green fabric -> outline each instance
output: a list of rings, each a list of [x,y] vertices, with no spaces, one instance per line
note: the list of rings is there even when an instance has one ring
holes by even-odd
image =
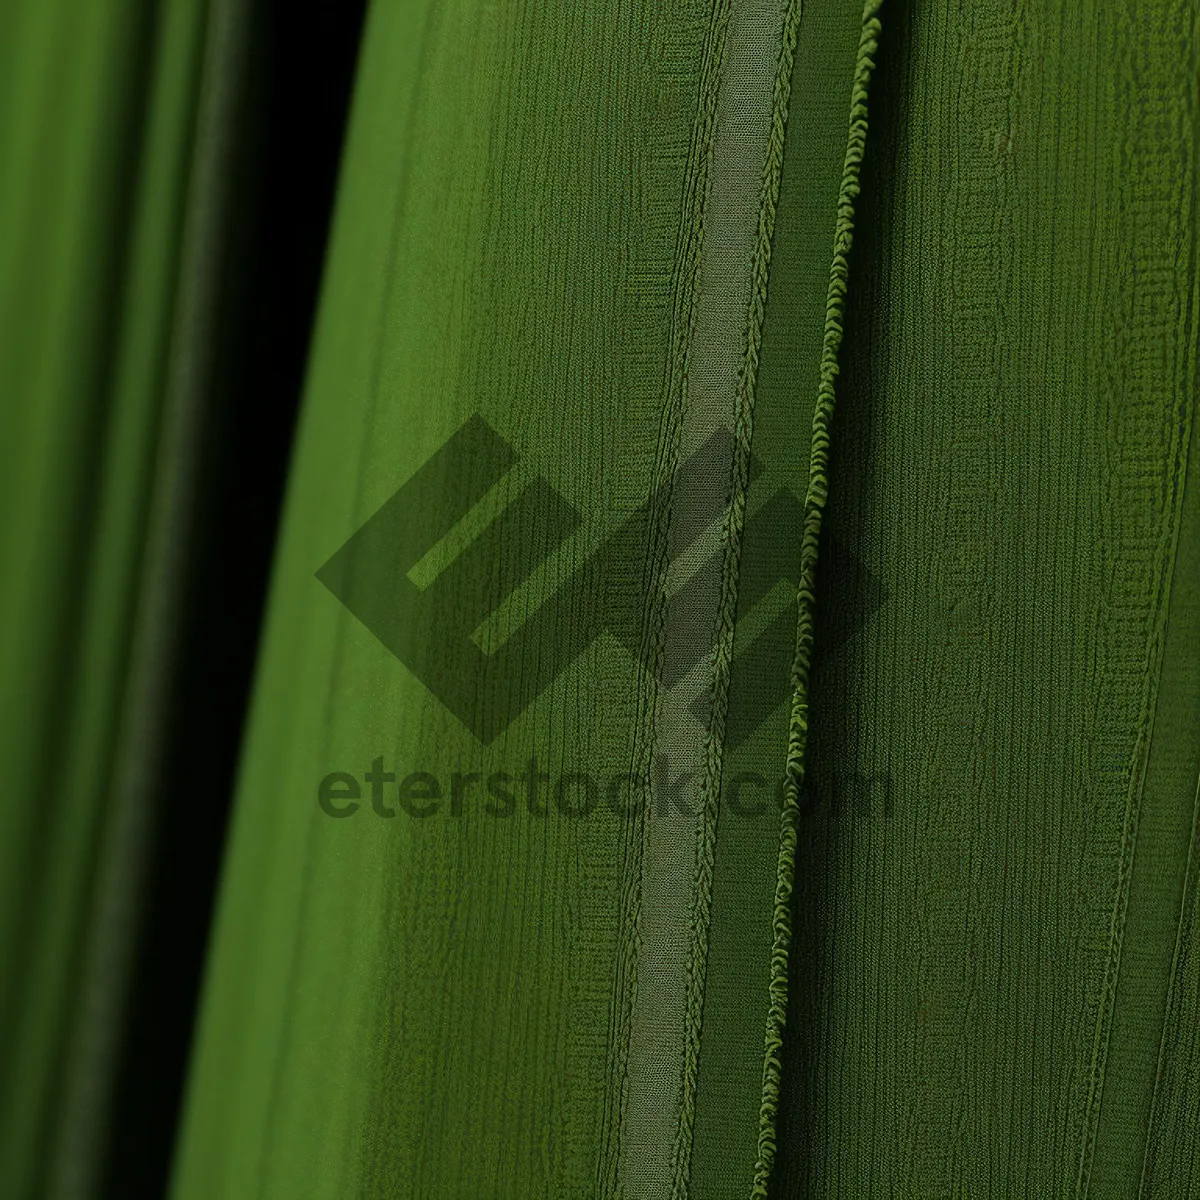
[[[856,636],[816,657],[809,766],[823,788],[803,829],[782,1124],[788,1151],[777,1194],[1190,1196],[1194,1192],[1195,1058],[1192,946],[1195,874],[1183,890],[1200,764],[1195,476],[1196,448],[1196,11],[1190,4],[1074,5],[896,8],[884,36],[907,52],[884,60],[872,94],[875,120],[834,448],[828,534],[856,549],[864,570],[824,577],[817,615],[849,609]],[[873,576],[885,600],[871,615]]]
[[[73,2],[4,6],[0,39],[0,316],[0,509],[5,515],[0,541],[0,755],[7,783],[0,813],[0,1080],[0,1191],[15,1197],[31,1196],[56,1170],[52,1142],[66,1084],[62,1071],[76,1020],[81,961],[93,910],[90,892],[102,831],[132,634],[172,312],[204,5],[180,2],[159,15],[147,3]]]
[[[757,368],[800,8],[757,16],[735,6],[596,15],[531,9],[499,16],[456,7],[380,5],[369,24],[215,941],[176,1180],[176,1196],[240,1195],[248,1187],[309,1195],[475,1194],[578,1195],[740,1194],[749,1188],[758,1160],[779,817],[770,800],[725,835],[714,814],[725,740],[774,787],[784,768],[801,513],[807,485],[811,413],[787,404],[788,362],[777,365],[761,458],[749,469]],[[828,40],[841,54],[803,93],[823,115],[816,137],[825,181],[790,288],[812,317],[805,390],[814,400],[862,8],[843,4],[801,42],[817,58]],[[624,819],[603,803],[585,819],[550,812],[488,816],[479,789],[419,820],[396,808],[405,774],[519,775],[531,761],[553,782],[582,771],[650,805],[650,818]],[[431,695],[457,660],[436,642],[475,634],[506,665],[456,685],[452,702]],[[472,733],[472,712],[491,732],[488,687],[521,688],[502,671],[543,677],[549,686],[494,737]],[[390,606],[412,583],[438,592],[437,624],[412,631]],[[732,930],[741,913],[753,914],[755,935],[708,966],[710,923]],[[703,1007],[722,988],[735,1031],[736,1051],[713,1046]],[[534,660],[554,651],[527,631],[552,611],[554,642],[580,651],[559,673]],[[711,734],[687,707],[715,687],[732,735]],[[633,519],[632,555],[590,565],[592,550]],[[692,1146],[733,1093],[723,1150]],[[767,657],[776,689],[762,730],[753,672]],[[546,482],[576,515],[577,529],[546,530],[549,510]],[[322,780],[340,775],[340,794],[331,817],[317,802]],[[661,783],[660,762],[693,815],[679,820]],[[737,855],[749,863],[745,895],[724,893]],[[755,624],[737,627],[760,656],[742,659],[731,618],[743,609]],[[399,815],[376,816],[366,774],[385,772],[381,804]],[[580,568],[588,586],[576,605],[561,598]],[[498,469],[488,461],[494,436],[510,444]],[[380,643],[418,663],[409,672],[382,651]],[[753,475],[750,499],[722,510]],[[693,665],[668,680],[676,655]],[[648,529],[635,525],[652,495]]]
[[[236,1197],[248,1188],[318,1197],[422,1191],[524,1195],[590,1193],[606,1091],[611,978],[618,934],[620,821],[604,808],[591,819],[485,816],[476,793],[460,816],[378,819],[367,804],[349,820],[333,821],[316,806],[319,781],[334,771],[434,772],[448,788],[451,771],[523,773],[532,754],[550,777],[585,768],[602,778],[626,771],[636,699],[636,659],[612,640],[598,639],[487,749],[316,580],[313,573],[476,412],[513,444],[519,465],[499,483],[473,533],[538,477],[547,478],[583,516],[584,534],[533,576],[515,618],[552,593],[583,555],[646,501],[655,452],[679,210],[706,13],[702,10],[536,7],[505,13],[464,5],[381,5],[369,16],[334,234],[215,938],[174,1194]],[[445,619],[470,631],[475,599],[465,587]],[[444,481],[450,504],[470,483],[470,472]],[[514,546],[538,532],[517,527]]]
[[[171,1183],[172,1200],[563,1196],[629,1200],[909,1196],[1183,1197],[1200,1193],[1200,280],[1196,250],[1200,17],[1190,1],[710,0],[481,5],[459,0],[376,0],[369,12],[211,939],[205,981]],[[0,839],[0,1193],[20,1199],[100,1196],[106,1138],[123,1117],[114,1084],[156,812],[174,797],[164,731],[186,604],[208,414],[221,408],[223,293],[248,125],[273,93],[255,74],[255,0],[40,0],[0,12]]]
[[[758,562],[766,596],[759,606],[742,614],[735,640],[738,653],[747,645],[749,657],[731,684],[731,720],[750,726],[768,681],[787,680],[792,664],[796,622],[795,590],[799,563],[799,511],[792,498],[804,499],[825,324],[828,284],[849,111],[849,81],[854,75],[861,30],[860,10],[842,0],[807,0],[799,24],[755,411],[754,448],[765,470],[750,486],[749,503],[770,515],[749,534],[744,553]],[[784,771],[788,734],[789,706],[779,704],[749,738],[725,755],[726,807],[718,824],[695,1140],[692,1156],[693,1195],[708,1197],[746,1196],[758,1153],[763,1082],[763,1044],[770,973],[779,836],[776,786]],[[760,817],[734,819],[728,790],[734,780],[743,780],[736,802],[748,809],[765,806]],[[755,587],[749,574],[743,586]]]
[[[176,1179],[176,1195],[656,1195],[837,1194],[1135,1194],[1170,1195],[1187,1179],[1194,925],[1184,893],[1198,772],[1193,505],[1182,502],[1195,399],[1194,86],[1178,47],[1195,45],[1186,7],[1155,0],[1141,12],[1032,6],[886,11],[864,200],[839,360],[845,260],[859,158],[873,34],[858,6],[816,0],[755,26],[749,6],[593,13],[377,5],[370,22],[246,757]],[[527,770],[621,778],[650,809],[672,801],[656,764],[682,746],[697,817],[670,824],[526,810],[489,818],[478,781],[425,817],[406,815],[385,773],[480,776]],[[733,435],[722,540],[689,540],[688,456],[723,426]],[[500,688],[490,659],[449,703],[430,693],[465,660],[432,643],[476,628],[475,642],[546,689]],[[692,635],[714,700],[699,740],[686,729],[669,664]],[[650,497],[642,562],[589,566],[588,552]],[[803,530],[818,526],[827,477],[831,494],[820,548],[812,688]],[[526,626],[550,610],[577,657],[548,675]],[[760,233],[734,250],[748,202],[740,139],[770,130],[750,211]],[[440,598],[430,634],[388,607],[415,582]],[[767,802],[750,816],[731,809],[733,779],[761,781]],[[780,817],[775,783],[800,765],[808,726],[807,777]],[[699,567],[693,599],[711,615],[694,628],[674,592]],[[582,564],[593,600],[558,602]],[[838,361],[831,461],[824,450]],[[588,641],[593,604],[610,632]],[[512,693],[531,701],[509,724]]]

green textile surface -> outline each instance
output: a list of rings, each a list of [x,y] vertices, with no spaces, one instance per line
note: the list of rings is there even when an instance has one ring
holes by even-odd
[[[172,1200],[568,1197],[637,1200],[816,1197],[1200,1196],[1200,279],[1196,250],[1200,11],[1193,0],[709,0],[561,3],[376,0],[369,11],[211,939],[171,1183]],[[113,1124],[113,1075],[155,806],[171,803],[162,721],[195,543],[196,453],[219,388],[221,273],[238,204],[236,136],[255,103],[251,0],[41,0],[0,11],[0,761],[0,1193],[22,1200],[95,1197]]]
[[[317,785],[330,772],[431,772],[448,788],[452,771],[522,774],[533,755],[548,776],[585,769],[602,778],[627,770],[637,661],[612,640],[597,639],[525,715],[485,748],[313,578],[317,568],[476,412],[513,446],[518,462],[485,500],[473,537],[539,478],[546,478],[582,516],[584,531],[536,571],[509,622],[555,591],[591,548],[647,499],[655,450],[679,207],[706,16],[704,9],[532,6],[501,12],[464,4],[381,5],[369,15],[335,227],[228,861],[176,1179],[175,1196],[306,1195],[478,1194],[589,1194],[597,1166],[619,901],[619,820],[603,807],[591,819],[486,816],[475,791],[456,817],[447,799],[432,818],[377,818],[367,804],[350,819],[332,820],[316,806]],[[447,595],[450,627],[476,625],[477,581]],[[449,505],[470,488],[481,465],[471,461],[443,486]],[[502,532],[514,548],[539,535],[534,524]],[[483,578],[502,596],[511,581]]]
[[[369,26],[201,1029],[174,1195],[683,1195],[785,1195],[1136,1194],[1178,1195],[1193,1171],[1195,935],[1184,893],[1198,766],[1195,492],[1183,485],[1195,403],[1194,13],[1162,0],[1118,11],[1040,4],[897,7],[884,15],[887,64],[873,108],[862,250],[853,259],[818,588],[808,779],[788,819],[798,822],[794,904],[776,804],[730,813],[730,781],[782,777],[797,718],[788,701],[802,527],[809,472],[834,240],[853,79],[867,57],[858,7],[814,0],[756,25],[753,6],[580,10],[377,5]],[[378,644],[416,636],[377,599],[408,579],[437,592],[439,636],[470,632],[520,676],[541,672],[526,626],[552,610],[558,639],[583,649],[513,721],[490,663],[459,701],[495,735],[479,740]],[[695,769],[680,787],[700,811],[673,824],[527,810],[489,818],[482,791],[493,772],[628,777],[633,794],[664,802],[655,764],[665,748]],[[723,541],[687,543],[688,492],[651,515],[642,561],[590,564],[586,556],[722,426],[735,434]],[[412,476],[433,489],[379,519],[424,550],[402,518],[449,536],[416,564],[338,548]],[[659,668],[692,628],[721,709],[697,742]],[[588,642],[589,603],[555,603],[581,565],[599,608],[640,607],[649,661],[608,633]],[[735,626],[681,624],[679,539],[718,573],[696,593],[738,614]],[[375,815],[371,769],[390,790],[410,771],[435,775],[447,793],[432,816]],[[778,906],[795,921],[786,1030],[770,1022],[788,941]],[[762,144],[762,187],[746,188],[746,137],[779,137],[783,167]],[[334,820],[312,801],[322,778],[342,772],[336,804],[358,807]],[[418,675],[461,670],[461,657],[426,645]],[[494,473],[474,413],[510,445]],[[776,1142],[772,1037],[783,1035],[782,1101]],[[574,515],[547,531],[547,481]],[[465,459],[433,457],[462,428]]]
[[[739,7],[480,13],[463,5],[376,6],[368,26],[339,203],[176,1176],[176,1196],[410,1194],[509,1195],[743,1194],[758,1160],[778,833],[774,804],[723,827],[701,811],[713,740],[682,703],[707,690],[717,604],[743,584],[741,634],[758,653],[733,668],[726,715],[739,771],[783,775],[801,520],[841,173],[863,14],[859,6],[815,4],[805,25],[798,6],[752,19]],[[735,443],[749,447],[756,361],[798,23],[802,48],[823,66],[800,90],[822,122],[800,130],[822,190],[799,204],[805,243],[785,265],[806,357],[795,363],[779,337],[763,351],[767,403],[740,559],[722,547],[722,511],[737,477]],[[601,803],[585,820],[550,812],[489,816],[481,782],[419,820],[397,808],[399,779],[423,771],[451,790],[454,777],[527,774],[531,758],[549,783],[580,772],[666,807],[633,821]],[[462,660],[435,642],[472,632],[499,656],[461,700],[493,734],[481,740],[430,693]],[[516,689],[547,651],[526,630],[542,621],[580,652],[511,723],[492,722],[490,687]],[[387,607],[409,579],[439,596],[433,630],[410,630]],[[347,819],[333,819],[314,802],[322,779],[351,773],[362,791]],[[658,504],[627,555],[592,563],[591,554],[654,495]],[[636,651],[642,636],[693,663],[666,684]],[[392,648],[412,637],[428,688],[386,656],[368,625]],[[676,822],[657,781],[664,761],[694,815]],[[547,482],[575,514],[569,536],[548,528]],[[668,601],[700,566],[699,617]],[[724,428],[731,444],[694,477],[687,464]],[[753,672],[766,664],[776,689],[763,714]],[[714,857],[711,909],[701,884],[705,838]],[[368,771],[381,775],[382,818],[368,801]],[[577,605],[561,598],[580,568],[588,585]],[[488,461],[492,436],[510,444],[500,471]],[[370,541],[338,549],[377,512]],[[737,1041],[709,1045],[724,1021]],[[389,501],[407,479],[421,495]],[[753,917],[753,937],[739,938],[741,913]],[[788,403],[800,377],[810,401]],[[704,986],[710,924],[715,958]]]
[[[1195,1194],[1196,1091],[1192,941],[1195,875],[1183,891],[1200,758],[1196,460],[1196,9],[1190,4],[974,4],[892,9],[885,31],[906,53],[884,60],[872,97],[874,124],[833,454],[828,534],[858,550],[864,572],[821,580],[809,768],[817,779],[886,781],[886,789],[830,789],[834,803],[815,809],[802,839],[782,1138],[790,1147],[778,1195],[1062,1195],[1174,1197]],[[822,655],[820,620],[848,609],[859,633]],[[1182,949],[1166,1013],[1177,931]],[[871,616],[870,577],[886,598]]]
[[[152,5],[128,0],[7,4],[0,18],[0,507],[5,516],[0,545],[0,756],[7,784],[0,812],[0,1188],[6,1196],[35,1195],[60,1165],[49,1150],[66,1088],[64,1066],[79,1010],[80,967],[94,914],[90,893],[99,858],[134,629],[179,256],[205,5],[187,0],[157,15]]]

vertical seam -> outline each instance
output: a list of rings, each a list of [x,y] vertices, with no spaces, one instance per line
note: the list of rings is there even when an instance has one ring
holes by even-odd
[[[761,181],[757,235],[751,263],[751,289],[746,346],[740,370],[735,407],[735,444],[731,475],[731,493],[722,528],[722,581],[715,642],[712,654],[712,712],[705,738],[704,774],[701,790],[701,827],[698,841],[686,997],[681,1112],[673,1149],[672,1200],[685,1200],[689,1186],[712,896],[712,887],[727,712],[759,361],[768,288],[771,254],[783,161],[792,76],[802,5],[801,0],[789,0],[783,19],[782,39],[773,88],[771,123]]]
[[[800,554],[795,651],[792,672],[792,697],[774,905],[768,1017],[766,1025],[757,1160],[751,1192],[751,1200],[765,1200],[774,1161],[788,987],[788,964],[791,936],[791,898],[794,884],[799,789],[802,783],[808,726],[808,686],[814,635],[815,579],[820,527],[827,497],[830,433],[839,363],[855,211],[868,125],[867,95],[882,25],[877,16],[882,0],[866,0],[853,78],[847,144],[838,199],[833,252],[829,278],[817,400],[813,418],[809,471]]]
[[[601,1150],[599,1192],[602,1196],[617,1195],[628,1079],[632,1017],[637,991],[637,969],[641,946],[642,873],[647,833],[646,813],[652,802],[652,774],[656,743],[655,721],[659,678],[665,659],[666,587],[670,521],[686,399],[687,361],[696,322],[698,285],[720,82],[732,0],[716,0],[710,12],[698,91],[698,102],[684,183],[682,215],[672,282],[672,304],[663,405],[652,486],[643,580],[645,590],[630,771],[631,791],[639,797],[627,847],[621,901],[623,919],[618,945],[613,1018],[614,1029]]]

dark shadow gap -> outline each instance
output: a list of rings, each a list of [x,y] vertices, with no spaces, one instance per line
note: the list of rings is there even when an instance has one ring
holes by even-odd
[[[162,1196],[166,1192],[245,717],[247,711],[292,440],[302,390],[366,2],[291,7],[278,0],[266,0],[253,6],[250,65],[234,170],[231,228],[219,263],[221,298],[212,404],[203,442],[197,537],[191,554],[180,660],[174,673],[158,823],[144,896],[145,919],[127,1014],[104,1191],[123,1200]]]

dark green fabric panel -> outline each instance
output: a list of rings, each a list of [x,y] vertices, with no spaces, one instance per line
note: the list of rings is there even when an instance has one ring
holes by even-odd
[[[16,1197],[28,1195],[55,1173],[50,1143],[62,1101],[62,1079],[92,904],[89,896],[103,824],[134,612],[172,312],[204,10],[203,4],[177,4],[161,16],[151,5],[123,3],[7,5],[0,69],[5,94],[0,123],[0,366],[6,396],[0,407],[0,504],[6,516],[0,548],[0,707],[6,715],[0,748],[6,779],[0,871],[0,975],[5,979],[0,1016],[0,1191]]]
[[[1134,1195],[1141,1183],[1159,1063],[1187,1058],[1186,1039],[1165,1024],[1181,914],[1187,902],[1185,881],[1200,775],[1200,438],[1194,410],[1175,550],[1159,679],[1155,694],[1145,774],[1142,784],[1124,930],[1091,1179],[1093,1195]],[[1162,1178],[1148,1181],[1146,1195],[1171,1195]],[[1167,1118],[1169,1136],[1171,1123],[1180,1121],[1180,1113]],[[1198,316],[1194,301],[1189,315],[1193,324]]]
[[[1200,1069],[1200,852],[1200,820],[1200,792],[1198,788],[1184,894],[1171,967],[1171,984],[1163,1022],[1161,1046],[1153,1092],[1139,1196],[1194,1196],[1200,1164],[1200,1141],[1196,1136],[1196,1092]]]
[[[1141,1197],[1166,1197],[1194,1192],[1200,1166],[1196,1133],[1197,1083],[1200,1078],[1200,982],[1197,978],[1198,936],[1197,822],[1200,815],[1200,436],[1200,400],[1193,415],[1160,678],[1130,888],[1130,898],[1105,1086],[1117,1096],[1116,1117],[1106,1128],[1102,1109],[1093,1179],[1115,1191],[1131,1192],[1136,1179]],[[1193,244],[1188,367],[1195,372],[1200,301]],[[1109,1175],[1099,1151],[1107,1151],[1120,1170]]]
[[[1139,1185],[1161,1019],[1194,787],[1187,766],[1155,775],[1158,750],[1195,751],[1195,730],[1176,708],[1200,646],[1168,618],[1168,595],[1192,588],[1178,514],[1195,405],[1195,11],[1187,4],[1108,6],[970,4],[955,9],[922,3],[890,9],[890,46],[873,91],[873,142],[857,254],[826,533],[854,549],[864,569],[821,578],[809,772],[834,784],[805,826],[798,877],[780,1195],[1133,1195]],[[1186,1086],[1173,1065],[1162,1094],[1163,1195],[1186,1195]],[[851,611],[856,636],[822,645],[822,623]],[[1188,1055],[1189,1037],[1175,1024],[1165,1061]],[[1187,1004],[1178,968],[1172,1023]]]

